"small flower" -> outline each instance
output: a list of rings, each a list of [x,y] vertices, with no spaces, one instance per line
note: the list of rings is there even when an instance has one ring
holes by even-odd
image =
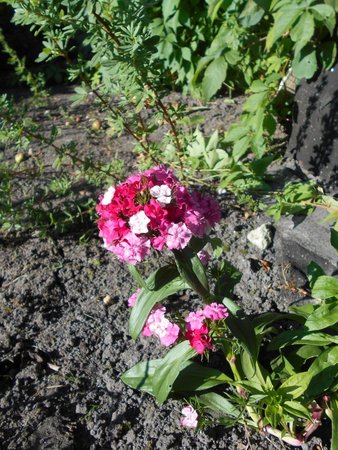
[[[208,333],[209,333],[209,331],[208,327],[204,324],[200,329],[194,330],[189,330],[187,331],[185,336],[189,341],[190,345],[195,349],[198,354],[203,354],[206,349],[214,349],[214,346],[212,344],[212,340]]]
[[[110,204],[114,196],[116,190],[114,186],[111,186],[104,194],[102,199],[101,202],[103,205],[107,205]]]
[[[203,325],[203,320],[204,322],[205,316],[203,310],[200,309],[195,312],[190,312],[189,314],[185,319],[186,324],[187,322],[187,329],[190,330],[196,330],[200,329]]]
[[[166,204],[170,204],[171,200],[171,191],[170,187],[164,184],[159,186],[154,186],[150,189],[150,193],[152,197],[156,198],[159,203],[164,205]]]
[[[181,222],[177,224],[175,223],[170,225],[167,231],[166,244],[170,250],[177,249],[182,249],[186,247],[189,242],[191,238],[192,234],[185,224]]]
[[[183,416],[185,416],[180,419],[180,424],[188,428],[196,428],[198,424],[198,415],[195,409],[190,405],[188,406],[183,408],[181,412]]]
[[[177,339],[180,331],[179,327],[175,324],[170,322],[165,316],[166,308],[158,303],[153,309],[150,313],[144,327],[142,332],[143,336],[149,336],[154,335],[159,338],[162,345],[169,346],[174,343]]]
[[[136,292],[135,292],[129,297],[128,302],[128,307],[133,307],[135,304],[139,294],[141,290],[139,287]]]
[[[129,225],[131,230],[134,234],[141,234],[146,233],[148,232],[148,228],[147,226],[150,221],[150,220],[146,215],[142,209],[141,211],[130,217],[129,221]]]
[[[214,320],[220,320],[229,316],[228,311],[226,307],[222,304],[218,303],[211,303],[210,305],[206,305],[203,310],[204,316],[209,319]]]

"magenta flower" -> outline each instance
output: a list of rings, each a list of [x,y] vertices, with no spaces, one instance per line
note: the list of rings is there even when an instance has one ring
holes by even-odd
[[[220,213],[216,202],[198,193],[190,194],[185,187],[180,185],[172,170],[163,166],[159,166],[141,173],[132,175],[123,183],[117,186],[112,186],[102,195],[96,209],[99,215],[98,224],[100,237],[103,238],[105,248],[114,253],[121,260],[132,264],[136,264],[144,259],[150,252],[151,248],[161,251],[166,247],[172,250],[184,249],[189,243],[193,235],[201,237],[208,233],[210,229],[220,218]]]
[[[211,303],[210,305],[206,305],[203,310],[204,316],[209,319],[214,320],[220,320],[229,316],[228,311],[226,307],[222,304],[218,303]]]
[[[185,416],[180,419],[180,424],[185,427],[190,428],[196,428],[198,424],[198,415],[195,409],[190,405],[188,406],[183,408],[181,412],[183,416]]]
[[[204,323],[200,329],[193,330],[189,330],[187,331],[185,336],[189,341],[191,346],[195,349],[198,354],[203,354],[206,349],[213,349],[214,347],[212,344],[212,340],[208,333],[210,332],[208,328]]]
[[[203,265],[207,265],[209,262],[211,257],[207,250],[202,250],[198,252],[197,255]]]

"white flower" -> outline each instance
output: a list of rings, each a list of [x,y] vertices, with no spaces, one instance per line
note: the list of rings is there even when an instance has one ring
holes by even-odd
[[[115,187],[113,186],[111,186],[105,193],[102,199],[102,205],[106,205],[110,204],[114,196],[115,192]]]
[[[129,225],[131,230],[134,234],[138,234],[147,233],[148,231],[147,225],[150,221],[150,220],[143,211],[140,211],[134,215],[130,217],[129,221]]]
[[[171,190],[169,186],[165,185],[161,185],[159,186],[153,186],[150,190],[150,192],[151,196],[155,198],[159,203],[164,204],[169,204],[171,201]]]

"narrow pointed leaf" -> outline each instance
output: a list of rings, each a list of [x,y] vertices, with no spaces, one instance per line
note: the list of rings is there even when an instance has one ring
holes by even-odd
[[[338,299],[338,279],[328,276],[320,276],[316,281],[314,284],[312,291],[312,296],[316,298],[322,299],[322,300],[333,297],[337,297]]]
[[[310,315],[305,323],[305,327],[309,330],[320,330],[329,327],[338,323],[338,301],[330,303],[321,305]]]

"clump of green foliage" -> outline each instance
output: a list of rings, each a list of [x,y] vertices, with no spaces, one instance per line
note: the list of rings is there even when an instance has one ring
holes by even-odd
[[[229,189],[245,198],[253,192],[270,193],[268,166],[281,155],[273,140],[278,123],[291,110],[288,106],[289,97],[286,88],[290,74],[298,78],[310,78],[321,68],[330,69],[336,58],[336,46],[333,36],[336,20],[336,2],[316,0],[235,0],[188,0],[151,0],[144,2],[139,0],[59,1],[46,1],[23,0],[9,3],[14,9],[14,24],[29,26],[36,35],[42,36],[44,47],[37,61],[42,63],[63,59],[67,67],[67,82],[76,83],[74,102],[80,103],[93,96],[105,113],[111,136],[127,132],[135,142],[135,150],[142,168],[164,162],[169,164],[187,181],[218,184],[221,189]],[[185,106],[164,101],[164,95],[175,86],[205,101],[222,91],[248,94],[240,119],[224,134],[216,131],[210,136],[203,136],[200,130],[187,129],[187,111]],[[3,102],[0,108],[0,122],[7,145],[17,139],[15,129],[20,128],[20,139],[29,142],[43,137],[44,144],[48,143],[41,134],[27,131],[30,127],[10,126],[18,116],[9,117],[7,106]],[[23,63],[8,46],[2,36],[0,41],[21,79],[29,85],[36,96],[40,96],[42,79],[30,76]],[[84,170],[94,174],[97,168],[93,161],[86,162]],[[100,181],[103,186],[108,185],[110,177],[104,178],[100,163]],[[68,152],[72,161],[77,157],[74,145]],[[65,197],[72,191],[69,185],[63,189]],[[7,170],[5,178],[10,182],[13,173]],[[62,180],[70,178],[61,170]],[[114,177],[119,178],[118,169]]]

